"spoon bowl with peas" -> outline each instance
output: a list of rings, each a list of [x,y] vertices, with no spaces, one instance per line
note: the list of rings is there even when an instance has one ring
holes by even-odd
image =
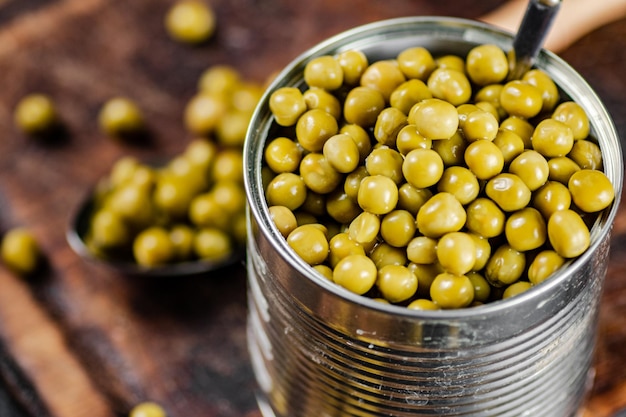
[[[80,256],[104,264],[125,275],[166,276],[198,275],[231,265],[243,259],[246,231],[245,209],[246,199],[241,176],[241,152],[227,148],[221,149],[207,140],[199,139],[190,143],[184,151],[164,164],[152,165],[140,162],[133,157],[120,158],[80,204],[69,226],[66,234],[69,245]]]

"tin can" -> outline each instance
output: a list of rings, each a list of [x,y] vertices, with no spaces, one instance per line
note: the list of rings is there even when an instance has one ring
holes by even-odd
[[[515,297],[472,308],[435,311],[417,311],[381,303],[350,292],[323,278],[299,258],[276,229],[270,217],[262,186],[261,169],[265,142],[275,129],[268,102],[271,91],[284,86],[304,87],[303,70],[308,60],[321,55],[333,55],[350,48],[363,51],[371,62],[394,57],[405,48],[423,45],[435,55],[449,53],[464,56],[475,45],[490,43],[510,51],[513,36],[488,25],[463,19],[439,17],[408,17],[373,23],[344,32],[305,52],[280,73],[262,99],[251,122],[244,150],[246,189],[249,201],[249,231],[247,253],[249,315],[248,345],[259,389],[259,404],[264,417],[397,416],[575,416],[581,408],[590,385],[599,306],[608,260],[610,234],[622,186],[623,172],[620,142],[613,122],[596,94],[578,73],[555,55],[543,49],[535,65],[550,75],[564,95],[583,106],[590,120],[592,134],[598,141],[604,157],[604,170],[615,188],[616,200],[591,227],[591,247],[581,256],[571,261],[546,281]]]

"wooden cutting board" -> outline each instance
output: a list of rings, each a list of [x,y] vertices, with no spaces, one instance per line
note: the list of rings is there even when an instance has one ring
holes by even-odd
[[[19,225],[32,229],[46,254],[48,269],[31,281],[21,280],[0,266],[0,376],[9,391],[34,417],[106,417],[126,415],[132,405],[145,400],[158,401],[173,416],[259,417],[254,396],[255,386],[246,350],[246,300],[245,267],[239,264],[209,276],[175,280],[127,278],[80,259],[66,243],[65,232],[71,216],[90,186],[109,170],[116,158],[130,154],[143,159],[175,155],[193,138],[182,127],[182,110],[195,91],[200,72],[214,64],[233,64],[245,78],[260,83],[318,41],[351,27],[381,19],[409,15],[450,15],[475,19],[503,2],[499,1],[368,1],[210,0],[217,14],[217,34],[208,44],[194,48],[168,39],[163,26],[163,16],[173,0],[0,0],[0,232]],[[601,316],[596,382],[589,407],[591,415],[602,417],[626,402],[626,360],[623,349],[626,344],[626,212],[616,222],[613,253]],[[623,20],[591,34],[562,54],[593,83],[612,111],[622,135],[626,130],[623,52],[626,48],[626,27]],[[12,112],[17,100],[28,92],[42,92],[54,97],[68,132],[62,140],[47,144],[25,137],[13,127]],[[122,94],[133,98],[145,112],[151,132],[150,143],[134,144],[111,140],[98,131],[96,119],[99,108],[109,97]]]

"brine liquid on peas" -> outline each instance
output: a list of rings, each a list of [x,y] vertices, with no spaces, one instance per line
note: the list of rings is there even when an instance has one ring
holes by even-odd
[[[466,56],[433,56],[425,47],[410,47],[391,59],[372,62],[358,49],[311,59],[304,69],[305,88],[283,87],[272,92],[269,102],[275,125],[265,147],[262,175],[270,217],[291,248],[305,261],[325,277],[355,293],[414,309],[452,309],[474,306],[514,296],[547,279],[567,261],[580,255],[590,246],[590,224],[614,201],[614,189],[603,170],[601,150],[590,134],[589,119],[580,105],[561,97],[553,80],[539,68],[528,71],[521,80],[507,81],[509,67],[505,52],[493,44],[475,46]]]

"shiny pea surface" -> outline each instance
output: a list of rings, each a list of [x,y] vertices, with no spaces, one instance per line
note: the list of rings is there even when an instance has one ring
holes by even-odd
[[[325,277],[353,292],[383,302],[415,309],[446,309],[469,308],[515,296],[541,284],[573,258],[583,253],[590,245],[589,217],[609,208],[615,199],[612,183],[602,170],[602,153],[582,107],[561,96],[560,90],[545,72],[532,68],[519,80],[507,81],[508,63],[506,53],[496,45],[478,45],[463,56],[434,56],[425,48],[415,45],[386,60],[372,61],[360,51],[344,51],[335,56],[313,58],[304,74],[305,85],[292,92],[295,110],[285,110],[291,120],[283,124],[280,106],[274,114],[280,135],[267,141],[264,168],[269,168],[266,196],[275,224],[298,254]],[[280,180],[287,176],[297,187],[280,192]],[[301,228],[309,231],[306,239],[296,233]],[[300,96],[311,95],[302,107]]]

